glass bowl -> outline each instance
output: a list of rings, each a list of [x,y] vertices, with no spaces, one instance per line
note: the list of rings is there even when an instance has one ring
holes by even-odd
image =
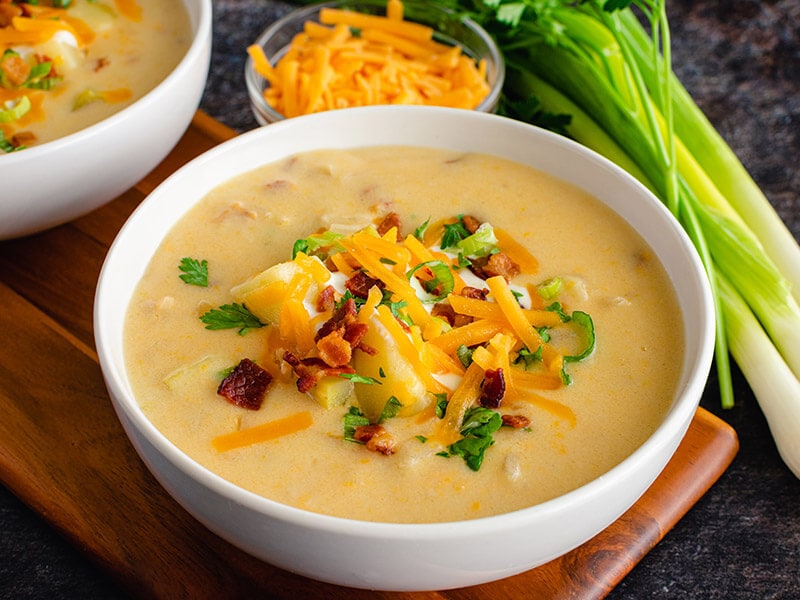
[[[457,45],[462,48],[462,52],[477,62],[485,59],[487,81],[490,91],[475,109],[482,112],[494,112],[497,107],[505,76],[505,66],[501,52],[489,34],[473,20],[444,8],[420,2],[403,2],[404,19],[434,28],[434,41],[450,46]],[[268,27],[254,43],[262,48],[267,59],[274,66],[286,52],[295,35],[302,32],[306,21],[319,22],[320,11],[324,8],[348,9],[371,15],[386,15],[386,0],[335,0],[308,6],[294,10]],[[252,58],[248,57],[245,68],[245,79],[252,110],[257,121],[263,126],[284,119],[284,115],[275,110],[264,98],[264,92],[270,85],[256,70]]]

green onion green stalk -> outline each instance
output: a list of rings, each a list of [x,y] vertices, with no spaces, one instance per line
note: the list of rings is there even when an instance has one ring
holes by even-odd
[[[729,355],[738,363],[767,418],[782,458],[797,477],[800,471],[800,247],[755,182],[673,73],[666,0],[437,0],[439,4],[471,17],[489,31],[506,59],[507,72],[500,112],[568,136],[614,161],[655,193],[678,219],[697,248],[712,287],[717,317],[715,362],[720,384],[721,405],[726,408],[734,406]]]

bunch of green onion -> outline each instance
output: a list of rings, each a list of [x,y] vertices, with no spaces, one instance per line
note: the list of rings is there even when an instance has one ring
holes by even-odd
[[[716,362],[723,408],[734,406],[729,357],[733,356],[757,398],[783,460],[797,477],[800,473],[800,246],[736,156],[703,114],[672,71],[669,28],[664,0],[437,0],[438,4],[467,15],[485,27],[498,43],[506,61],[507,73],[501,112],[569,136],[623,167],[663,200],[690,236],[704,263],[714,295],[717,315]]]

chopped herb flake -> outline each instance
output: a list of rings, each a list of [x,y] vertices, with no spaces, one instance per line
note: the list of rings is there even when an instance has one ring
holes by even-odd
[[[244,305],[236,303],[232,303],[223,305],[216,309],[212,309],[201,316],[200,320],[206,324],[206,329],[212,330],[233,329],[238,329],[238,335],[244,335],[252,329],[260,328],[264,326]]]
[[[183,257],[178,268],[183,273],[178,277],[187,284],[204,287],[208,287],[208,262],[205,260],[199,260],[187,257]]]

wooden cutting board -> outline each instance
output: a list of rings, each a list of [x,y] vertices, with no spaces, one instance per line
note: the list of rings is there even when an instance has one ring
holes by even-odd
[[[236,133],[200,112],[174,151],[139,184],[108,205],[76,221],[36,236],[0,243],[0,415],[0,480],[131,594],[141,598],[207,597],[459,599],[604,597],[670,529],[722,474],[738,451],[738,437],[729,426],[705,410],[699,409],[685,438],[671,462],[644,496],[614,524],[578,549],[537,569],[497,582],[464,589],[424,593],[373,593],[337,587],[293,575],[252,558],[208,531],[171,499],[145,468],[120,427],[105,389],[93,344],[92,315],[94,288],[107,249],[129,214],[158,183],[188,160]]]

